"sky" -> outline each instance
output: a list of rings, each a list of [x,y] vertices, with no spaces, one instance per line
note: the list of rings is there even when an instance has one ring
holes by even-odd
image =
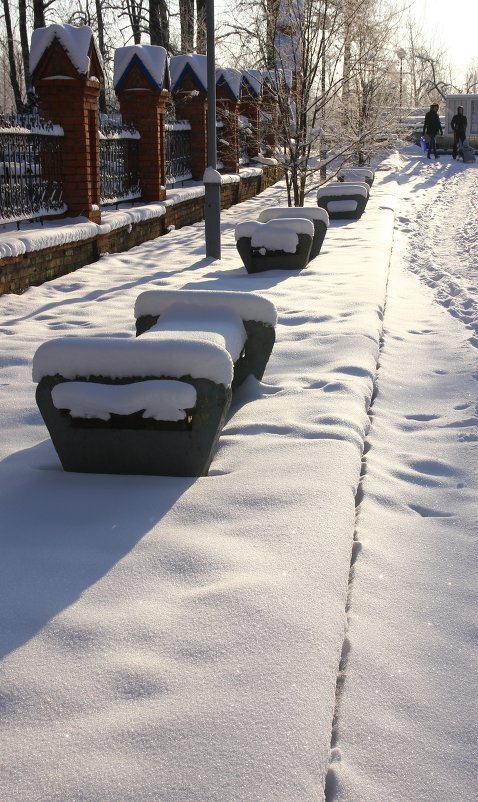
[[[473,0],[464,0],[455,6],[447,0],[416,0],[412,6],[412,14],[423,24],[423,28],[427,33],[430,40],[442,45],[446,48],[449,62],[452,67],[453,72],[465,70],[470,61],[478,62],[478,43],[477,39],[478,21],[478,7]]]
[[[284,202],[283,183],[221,214],[222,258],[205,257],[203,224],[186,227],[124,253],[103,255],[99,261],[22,294],[0,296],[1,373],[0,534],[1,777],[3,797],[10,802],[251,802],[324,802],[327,785],[327,802],[438,802],[476,798],[475,570],[478,431],[476,364],[478,324],[476,245],[478,238],[478,163],[466,165],[447,156],[428,161],[418,147],[407,144],[378,163],[368,205],[359,221],[331,221],[320,253],[304,270],[246,274],[233,239],[236,225]],[[240,291],[265,297],[277,310],[276,340],[261,382],[251,377],[235,392],[208,475],[201,478],[64,473],[35,403],[32,360],[40,344],[58,337],[134,339],[134,302],[145,289]],[[26,225],[0,234],[6,253],[37,247],[39,240]],[[41,237],[66,241],[67,235],[46,225]],[[105,214],[105,223],[128,219],[128,209]]]

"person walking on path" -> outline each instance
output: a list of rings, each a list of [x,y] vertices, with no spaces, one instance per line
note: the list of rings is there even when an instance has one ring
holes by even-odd
[[[463,106],[457,106],[457,112],[453,117],[450,124],[454,134],[453,153],[453,158],[456,159],[460,145],[460,142],[461,146],[466,138],[467,118],[464,114],[464,110]]]
[[[439,105],[436,103],[430,105],[430,110],[426,113],[423,128],[423,135],[428,134],[427,151],[427,157],[431,158],[431,151],[437,159],[436,144],[436,135],[440,132],[443,136],[443,130],[438,113]]]

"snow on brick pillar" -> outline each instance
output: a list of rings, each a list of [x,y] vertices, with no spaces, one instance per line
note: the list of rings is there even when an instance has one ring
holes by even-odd
[[[262,135],[261,131],[262,83],[262,77],[259,71],[251,70],[242,72],[241,93],[241,115],[248,119],[250,132],[247,141],[247,147],[249,160],[255,157],[261,152],[261,141]]]
[[[238,134],[241,80],[241,73],[234,69],[216,69],[216,97],[218,118],[222,121],[223,125],[219,132],[219,143],[218,148],[224,171],[231,173],[238,173],[239,169],[239,134]]]
[[[171,92],[175,107],[175,115],[177,120],[187,120],[191,127],[191,173],[194,180],[202,181],[207,164],[207,56],[200,54],[174,56],[170,60],[171,84]]]
[[[134,126],[140,134],[139,149],[139,164],[142,200],[148,202],[164,200],[166,195],[166,109],[169,97],[169,73],[166,50],[160,46],[142,45],[133,45],[115,50],[114,85],[119,101],[123,122]]]
[[[70,216],[85,216],[94,222],[101,223],[100,202],[98,108],[98,100],[103,79],[101,60],[96,47],[91,29],[87,25],[80,28],[64,24],[35,29],[32,35],[30,58],[30,69],[41,115],[64,129],[62,156],[63,199]]]

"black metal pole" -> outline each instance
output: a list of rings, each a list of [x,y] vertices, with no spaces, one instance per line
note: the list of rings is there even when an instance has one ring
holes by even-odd
[[[217,259],[221,259],[220,216],[220,210],[221,190],[220,177],[217,171],[216,114],[216,82],[214,0],[206,0],[207,57],[207,96],[208,100],[207,121],[207,158],[208,168],[205,175],[205,229],[206,255]]]

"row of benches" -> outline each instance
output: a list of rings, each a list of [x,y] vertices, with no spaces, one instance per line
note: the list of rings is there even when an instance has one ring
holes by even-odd
[[[317,195],[317,207],[274,207],[266,209],[261,212],[257,221],[253,220],[244,221],[236,226],[235,235],[237,249],[248,272],[254,273],[277,269],[292,270],[305,268],[308,262],[319,254],[326,234],[330,219],[359,219],[365,209],[374,177],[373,171],[368,168],[355,168],[339,172],[337,181],[329,183],[319,188]]]
[[[92,337],[64,337],[45,342],[38,348],[33,360],[33,380],[37,382],[36,401],[64,470],[91,473],[141,474],[184,476],[203,476],[207,473],[236,388],[250,375],[261,381],[274,344],[277,312],[271,301],[253,292],[160,289],[143,292],[135,302],[136,338]],[[259,220],[239,224],[236,228],[237,247],[249,272],[275,268],[292,270],[304,266],[319,253],[327,230],[329,213],[323,209],[282,209],[276,208],[262,211]]]

